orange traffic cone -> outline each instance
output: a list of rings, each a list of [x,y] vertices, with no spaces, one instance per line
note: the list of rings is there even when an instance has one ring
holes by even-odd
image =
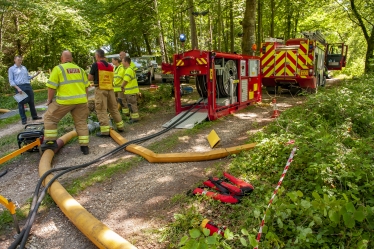
[[[272,114],[271,118],[275,118],[279,117],[280,113],[277,107],[276,100],[276,98],[273,98],[272,102],[273,106],[273,116]]]

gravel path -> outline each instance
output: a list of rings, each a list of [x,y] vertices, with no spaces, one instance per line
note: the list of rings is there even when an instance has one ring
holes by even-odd
[[[171,203],[170,199],[177,194],[183,194],[195,184],[206,178],[215,167],[224,168],[230,163],[229,157],[218,160],[204,162],[182,163],[168,163],[152,164],[142,160],[125,173],[116,175],[107,181],[93,185],[85,190],[75,197],[87,210],[113,230],[128,240],[139,248],[165,248],[165,244],[158,243],[156,235],[150,232],[163,226],[172,221],[173,215],[178,209],[178,205]],[[220,147],[227,147],[244,144],[250,134],[257,131],[271,121],[272,107],[268,105],[259,105],[224,118],[210,127],[202,129],[196,134],[189,136],[183,135],[179,136],[179,143],[167,152],[199,152],[211,150],[206,139],[207,134],[214,128],[221,139]],[[81,248],[96,248],[60,211],[55,205],[46,212],[41,212],[33,226],[32,233],[29,239],[28,248],[58,248],[62,249]],[[1,178],[0,194],[5,196],[23,205],[33,192],[38,176],[37,171],[39,155],[29,153],[14,161],[8,168],[9,173]],[[77,143],[67,144],[58,154],[53,161],[53,166],[58,167],[81,164],[89,161],[111,150],[117,146],[110,138],[98,138],[90,136],[90,156],[86,157],[81,155]],[[147,135],[162,130],[161,125],[173,117],[174,113],[164,113],[145,116],[139,124],[127,126],[123,136],[129,140]],[[291,97],[288,93],[276,98],[280,111],[301,103],[306,97]],[[63,184],[93,171],[96,166],[90,167],[63,177],[59,181]],[[0,248],[5,248],[12,242],[13,230],[9,227],[7,234],[0,236]],[[184,134],[179,130],[172,130],[166,134],[141,145],[146,147],[155,141],[174,134]],[[131,153],[123,152],[112,160],[123,158],[133,157]],[[263,93],[263,103],[270,103],[271,99],[269,95]]]

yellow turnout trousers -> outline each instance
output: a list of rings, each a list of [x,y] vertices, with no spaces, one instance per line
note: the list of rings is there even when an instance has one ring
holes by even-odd
[[[95,92],[95,108],[97,115],[99,121],[101,134],[105,135],[109,135],[110,128],[109,123],[108,110],[114,121],[119,131],[124,130],[124,124],[121,116],[117,108],[117,101],[113,90],[102,90],[96,87]]]
[[[57,132],[57,127],[58,123],[66,114],[70,112],[73,118],[75,126],[78,136],[80,146],[87,146],[89,142],[89,131],[87,125],[87,120],[89,113],[89,111],[86,103],[70,105],[62,105],[55,102],[52,102],[48,107],[46,114],[44,116],[44,128],[45,126],[44,135],[44,140],[48,141],[52,140],[56,140],[58,135]]]

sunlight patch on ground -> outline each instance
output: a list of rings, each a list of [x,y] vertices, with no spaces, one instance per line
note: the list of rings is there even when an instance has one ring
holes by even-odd
[[[198,146],[193,146],[192,149],[197,152],[202,152],[209,151],[209,147],[205,146],[197,145]]]
[[[178,140],[181,142],[188,143],[190,139],[190,136],[181,136],[183,137],[178,137]]]
[[[158,177],[157,182],[163,183],[173,181],[173,177],[169,176],[165,176],[163,177],[159,178]]]
[[[263,128],[259,128],[261,129],[253,129],[247,132],[250,134],[254,134],[263,130]]]
[[[33,233],[35,233],[33,234],[39,237],[48,238],[57,233],[59,230],[56,225],[54,221],[50,221],[43,224],[40,229],[36,229]]]
[[[288,108],[293,106],[293,105],[285,103],[277,103],[277,107]]]
[[[161,130],[151,129],[153,130],[148,130],[144,133],[140,133],[139,136],[140,137],[147,136],[145,135],[153,134],[160,131]]]
[[[147,205],[154,205],[159,203],[164,202],[168,199],[166,196],[156,196],[151,198],[144,203]]]
[[[113,145],[112,144],[108,144],[104,143],[105,144],[100,144],[99,147],[102,148],[113,147]]]
[[[118,162],[118,158],[112,158],[114,159],[109,159],[105,160],[105,164],[100,164],[102,165],[106,165]],[[136,156],[132,154],[130,155],[126,155],[120,158],[122,160],[128,159],[133,157]],[[114,164],[113,165],[109,165],[108,168],[114,167],[118,165]]]
[[[232,114],[236,117],[240,119],[253,119],[258,117],[259,116],[255,113],[235,113],[237,114]]]

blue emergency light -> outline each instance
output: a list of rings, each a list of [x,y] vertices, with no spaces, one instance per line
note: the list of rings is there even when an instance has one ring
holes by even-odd
[[[186,36],[184,34],[180,34],[179,39],[180,39],[180,43],[181,41],[182,43],[186,41]]]

